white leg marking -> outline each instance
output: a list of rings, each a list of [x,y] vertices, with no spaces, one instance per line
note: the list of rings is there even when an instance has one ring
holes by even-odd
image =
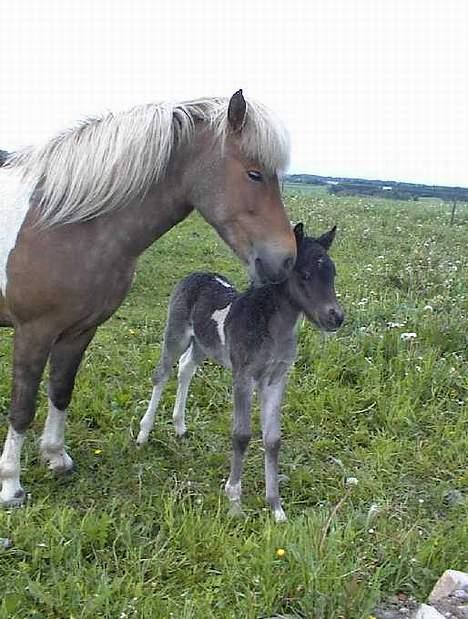
[[[49,403],[48,414],[40,442],[40,448],[43,459],[48,463],[48,467],[55,472],[62,473],[73,469],[73,461],[64,449],[64,438],[67,413],[56,408],[49,398]]]
[[[224,308],[214,311],[211,317],[216,323],[217,327],[218,334],[222,345],[224,346],[225,342],[224,324],[227,316],[230,310],[231,304],[229,304]]]
[[[230,504],[229,514],[232,516],[237,516],[242,515],[241,496],[242,491],[241,484],[241,480],[236,484],[231,484],[229,478],[225,486],[225,492],[229,500]]]
[[[178,383],[176,399],[173,414],[173,419],[175,430],[177,436],[182,436],[186,433],[185,416],[185,410],[187,397],[190,383],[197,366],[194,362],[193,357],[193,344],[191,344],[185,353],[179,358],[178,377]]]
[[[230,483],[230,479],[227,480],[225,487],[225,491],[230,501],[236,501],[236,502],[240,501],[241,497],[241,484],[240,480],[237,484],[232,484]]]
[[[17,170],[6,168],[0,168],[0,294],[5,295],[7,283],[7,277],[6,268],[9,255],[11,251],[15,246],[18,233],[29,207],[29,202],[32,191],[32,187],[28,184],[25,184]]]
[[[0,494],[0,504],[7,507],[21,504],[24,500],[24,491],[21,486],[20,481],[20,463],[21,451],[25,436],[17,432],[10,426],[6,438],[2,455],[0,459],[0,478],[2,481],[2,488]]]
[[[151,399],[146,412],[140,423],[140,431],[137,438],[137,444],[141,445],[147,442],[149,435],[154,425],[155,415],[162,393],[164,387],[164,383],[153,387]]]

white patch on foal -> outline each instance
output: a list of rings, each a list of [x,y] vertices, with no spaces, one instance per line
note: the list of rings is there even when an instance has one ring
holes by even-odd
[[[215,276],[215,280],[219,283],[225,287],[229,288],[233,288],[231,287],[233,286],[226,281],[217,276]]]
[[[24,493],[20,483],[20,463],[21,451],[25,435],[17,432],[10,426],[6,438],[2,455],[0,459],[0,478],[2,482],[2,487],[0,493],[0,505],[10,506],[23,503]]]
[[[18,233],[29,208],[29,202],[33,188],[30,184],[23,181],[19,172],[14,169],[4,168],[0,168],[0,294],[5,295],[7,283],[7,275],[6,270],[8,258],[11,251],[15,246]]]
[[[213,312],[211,319],[215,321],[217,328],[218,334],[222,345],[225,346],[225,340],[224,325],[225,321],[230,309],[231,305],[232,304],[228,304],[225,308],[220,309]]]
[[[47,417],[40,443],[40,447],[43,458],[47,462],[50,469],[58,473],[69,471],[73,466],[73,461],[64,449],[64,436],[67,413],[56,408],[49,398],[49,408]]]

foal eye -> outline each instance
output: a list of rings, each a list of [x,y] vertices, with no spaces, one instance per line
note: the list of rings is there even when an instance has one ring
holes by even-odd
[[[261,182],[263,181],[263,177],[261,173],[258,171],[253,170],[249,170],[247,173],[248,177],[253,181],[257,182]]]

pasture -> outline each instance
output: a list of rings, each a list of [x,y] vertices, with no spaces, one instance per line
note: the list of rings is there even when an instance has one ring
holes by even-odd
[[[444,568],[467,569],[468,406],[467,335],[468,301],[468,209],[459,207],[455,226],[449,226],[449,206],[287,192],[290,219],[304,221],[308,232],[321,233],[337,222],[339,231],[331,252],[338,270],[336,285],[346,316],[345,324],[335,338],[324,338],[307,323],[300,328],[298,360],[292,372],[283,409],[281,471],[286,477],[281,491],[290,522],[274,525],[263,497],[263,457],[257,418],[243,480],[245,519],[230,519],[222,488],[230,467],[230,374],[209,363],[195,376],[188,403],[188,439],[176,440],[171,420],[176,374],[165,392],[151,441],[138,451],[134,440],[151,391],[150,375],[158,357],[169,294],[176,281],[193,270],[217,270],[242,287],[246,281],[244,272],[227,248],[201,219],[194,215],[157,242],[140,260],[138,275],[129,298],[92,342],[80,372],[70,414],[67,446],[79,469],[72,476],[58,481],[38,463],[37,442],[45,416],[45,391],[42,387],[38,416],[24,448],[24,488],[34,493],[24,508],[0,512],[0,537],[13,540],[11,549],[0,549],[0,618],[96,618],[257,619],[282,614],[291,617],[330,619],[368,617],[379,598],[400,592],[423,599]],[[11,331],[0,332],[0,407],[4,415],[9,397]],[[346,478],[356,478],[358,484],[346,485]]]

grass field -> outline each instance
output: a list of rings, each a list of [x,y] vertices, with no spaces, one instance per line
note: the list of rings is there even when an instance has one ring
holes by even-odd
[[[13,540],[13,548],[0,550],[0,618],[98,618],[255,619],[277,615],[314,619],[368,617],[379,598],[400,592],[423,599],[444,568],[467,569],[468,557],[468,413],[467,328],[468,306],[468,212],[460,207],[456,225],[449,227],[449,208],[420,204],[290,193],[286,197],[292,220],[304,220],[309,231],[322,232],[336,222],[340,229],[332,253],[338,269],[337,288],[348,319],[337,337],[325,340],[308,324],[301,326],[298,362],[292,372],[283,413],[282,471],[289,479],[281,487],[289,522],[283,526],[274,524],[264,503],[262,453],[258,421],[248,454],[244,479],[245,520],[230,520],[222,488],[230,464],[230,374],[207,363],[193,381],[188,414],[189,438],[176,441],[171,424],[175,379],[168,386],[153,435],[147,447],[136,451],[134,441],[149,396],[151,370],[158,357],[169,292],[179,278],[193,270],[218,270],[242,286],[246,279],[240,266],[207,225],[194,216],[165,236],[141,260],[135,285],[123,307],[98,333],[83,364],[72,405],[66,442],[79,470],[69,478],[58,482],[38,461],[37,443],[46,410],[43,387],[37,420],[25,447],[23,484],[33,494],[25,508],[0,512],[0,536]],[[6,411],[9,392],[11,333],[4,329],[0,339],[0,409]],[[345,478],[356,477],[358,484],[346,489]]]

